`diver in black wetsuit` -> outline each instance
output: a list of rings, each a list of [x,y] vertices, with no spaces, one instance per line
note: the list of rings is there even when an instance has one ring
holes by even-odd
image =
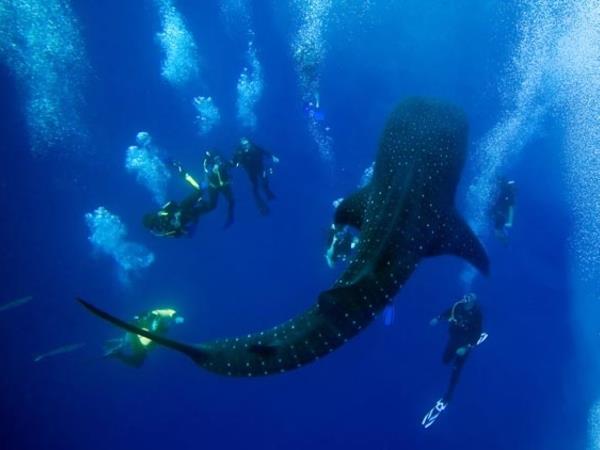
[[[142,366],[148,353],[149,349],[153,347],[153,343],[150,339],[131,333],[127,333],[121,338],[113,339],[106,342],[104,357],[109,357],[117,359],[126,364],[133,367],[138,368]],[[185,320],[173,309],[168,308],[166,309],[157,309],[135,316],[133,322],[135,326],[152,331],[160,335],[165,335],[168,331],[172,324],[181,324]]]
[[[159,211],[146,214],[143,219],[144,226],[152,233],[161,237],[174,237],[191,236],[198,219],[204,209],[204,203],[201,194],[196,192],[191,194],[182,202],[170,201],[164,205]]]
[[[490,212],[497,238],[506,244],[508,237],[508,229],[513,226],[516,191],[516,185],[514,181],[501,178],[499,181],[498,194]]]
[[[219,195],[223,195],[228,203],[228,212],[226,222],[223,228],[227,228],[233,224],[234,216],[234,208],[235,202],[233,192],[231,188],[231,178],[229,170],[232,166],[231,163],[225,161],[215,150],[205,152],[205,157],[203,161],[203,166],[207,183],[206,200],[204,203],[202,214],[209,212],[215,209],[218,203]]]
[[[195,191],[180,203],[173,201],[169,201],[158,212],[146,214],[143,219],[144,226],[157,236],[166,237],[179,237],[192,235],[199,217],[205,210],[205,195],[199,182],[193,177],[176,161],[170,161],[171,166]]]
[[[482,332],[482,313],[476,298],[475,294],[467,294],[450,308],[431,320],[430,325],[435,326],[442,320],[448,321],[449,327],[449,339],[442,359],[444,364],[452,363],[452,371],[450,381],[445,394],[436,404],[424,418],[422,424],[427,428],[432,425],[439,415],[446,407],[452,398],[465,362],[472,348],[480,344],[487,338],[487,334]]]
[[[272,200],[276,197],[271,190],[269,184],[269,177],[272,173],[272,164],[265,164],[265,162],[277,163],[279,160],[274,155],[258,146],[246,138],[241,138],[240,143],[232,159],[232,165],[236,167],[241,166],[246,172],[252,185],[253,194],[260,213],[266,215],[270,212],[267,203],[259,194],[261,189],[268,200]]]

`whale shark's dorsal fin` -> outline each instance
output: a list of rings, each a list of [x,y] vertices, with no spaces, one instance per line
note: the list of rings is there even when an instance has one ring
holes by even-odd
[[[348,225],[360,230],[363,223],[363,218],[367,204],[370,190],[368,185],[367,185],[342,200],[336,209],[334,217],[334,224],[339,226]]]
[[[480,271],[483,275],[488,275],[490,267],[488,256],[480,241],[470,227],[456,211],[450,211],[443,220],[441,227],[438,231],[440,237],[431,244],[426,256],[435,256],[447,254],[454,255],[463,258]]]

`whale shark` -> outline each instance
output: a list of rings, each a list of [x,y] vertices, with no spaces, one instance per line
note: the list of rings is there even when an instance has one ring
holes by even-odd
[[[463,111],[458,107],[437,99],[414,97],[401,101],[389,116],[381,136],[371,182],[342,201],[334,215],[334,224],[352,226],[358,230],[360,238],[355,254],[347,267],[330,288],[320,293],[315,303],[303,313],[273,328],[241,336],[222,339],[193,345],[170,339],[136,327],[102,310],[82,299],[76,299],[90,312],[122,329],[151,339],[156,343],[186,355],[202,368],[225,376],[250,377],[278,374],[302,367],[336,350],[367,327],[384,308],[390,304],[423,259],[439,255],[454,255],[465,259],[485,275],[489,272],[489,261],[484,248],[456,209],[454,198],[467,153],[468,122]]]

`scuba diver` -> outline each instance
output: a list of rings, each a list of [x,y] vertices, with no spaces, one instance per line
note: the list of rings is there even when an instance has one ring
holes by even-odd
[[[348,226],[337,226],[333,223],[331,226],[328,240],[329,244],[325,254],[325,258],[329,267],[333,268],[337,262],[347,262],[349,261],[353,251],[359,243],[359,239],[358,236],[354,235]]]
[[[204,210],[204,204],[203,199],[200,193],[193,193],[180,203],[173,201],[169,201],[156,212],[146,214],[143,219],[143,224],[152,234],[162,237],[173,237],[192,236],[199,217]]]
[[[181,202],[170,201],[161,207],[157,212],[146,214],[143,219],[144,226],[157,236],[166,237],[173,237],[192,236],[199,217],[205,210],[205,193],[202,186],[194,177],[184,170],[180,163],[173,161],[169,161],[169,164],[195,191]]]
[[[228,203],[228,214],[224,228],[227,228],[233,224],[234,216],[234,208],[235,202],[231,185],[231,177],[228,170],[231,168],[231,163],[224,161],[220,154],[213,150],[205,152],[205,157],[203,161],[203,166],[207,183],[206,198],[202,213],[206,213],[215,209],[218,203],[218,199],[220,194],[224,196]]]
[[[331,225],[327,240],[328,246],[325,254],[325,258],[329,267],[333,268],[337,262],[347,262],[349,261],[353,251],[359,243],[359,237],[352,232],[350,226],[340,226],[335,224]],[[340,204],[344,201],[344,197],[336,199],[331,203],[336,211]]]
[[[127,333],[121,338],[113,339],[106,342],[104,357],[115,358],[132,367],[138,368],[142,366],[148,353],[149,349],[153,346],[153,342],[149,339],[132,333]],[[154,332],[160,335],[165,335],[173,324],[180,324],[184,322],[184,318],[177,313],[174,309],[157,309],[134,316],[133,324],[146,330]]]
[[[515,198],[516,194],[516,186],[515,181],[502,178],[499,181],[498,194],[490,212],[497,238],[506,245],[508,237],[508,229],[513,227]]]
[[[442,320],[446,320],[449,325],[449,339],[442,359],[444,364],[452,363],[452,371],[450,381],[445,394],[426,415],[421,422],[426,429],[430,427],[445,409],[452,398],[465,362],[472,348],[482,343],[487,339],[488,335],[482,331],[482,313],[475,294],[471,293],[465,296],[446,311],[431,320],[430,325],[435,326]]]
[[[232,160],[232,164],[235,168],[241,166],[246,172],[250,180],[254,197],[260,213],[265,216],[270,212],[267,203],[261,196],[259,191],[262,190],[268,200],[274,200],[275,196],[271,190],[269,184],[269,178],[273,171],[272,164],[266,164],[266,162],[275,164],[279,162],[278,158],[255,144],[248,139],[244,137],[240,139],[240,143],[234,154]]]
[[[233,216],[234,200],[231,188],[231,179],[228,171],[230,164],[223,161],[220,155],[214,152],[206,152],[203,164],[205,179],[199,182],[176,161],[171,160],[169,164],[177,174],[193,188],[194,192],[180,203],[173,201],[167,202],[158,212],[146,214],[143,220],[144,226],[157,236],[166,237],[173,237],[192,236],[200,216],[216,209],[219,194],[223,194],[226,198],[229,205],[227,221],[224,228],[229,227],[233,222]]]

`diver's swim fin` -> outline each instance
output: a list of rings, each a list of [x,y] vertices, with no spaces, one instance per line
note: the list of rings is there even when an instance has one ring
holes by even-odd
[[[476,344],[478,346],[485,342],[487,339],[489,335],[487,333],[483,332],[482,332]]]
[[[191,345],[185,344],[156,334],[130,324],[100,309],[80,298],[75,299],[90,312],[95,315],[108,322],[131,333],[145,337],[160,345],[170,348],[186,355],[198,363],[201,363],[206,357],[202,350]]]
[[[422,421],[423,428],[428,428],[433,425],[441,413],[446,409],[447,405],[441,398],[436,403],[432,409],[426,414]]]

